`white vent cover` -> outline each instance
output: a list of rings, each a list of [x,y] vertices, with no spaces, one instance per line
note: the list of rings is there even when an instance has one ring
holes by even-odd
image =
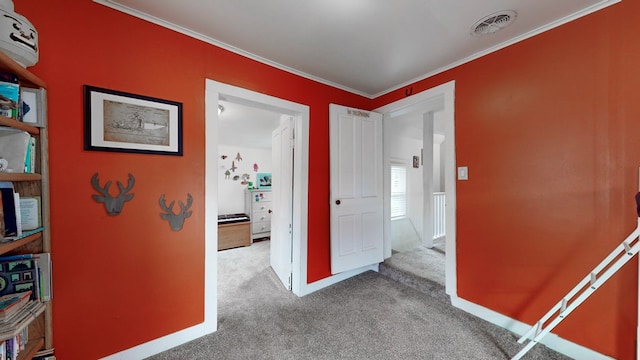
[[[509,10],[501,11],[490,15],[483,18],[474,24],[471,29],[471,34],[474,36],[482,36],[494,33],[506,27],[516,20],[517,14],[515,11]]]

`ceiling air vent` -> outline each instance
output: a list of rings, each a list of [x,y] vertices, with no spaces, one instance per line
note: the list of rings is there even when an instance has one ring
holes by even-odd
[[[494,33],[506,27],[516,20],[517,15],[516,11],[508,10],[507,11],[503,11],[492,14],[483,18],[474,24],[471,29],[471,34],[474,36],[482,36]]]

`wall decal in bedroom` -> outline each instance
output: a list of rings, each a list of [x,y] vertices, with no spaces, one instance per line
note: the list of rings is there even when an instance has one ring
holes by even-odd
[[[250,179],[250,175],[246,173],[245,172],[242,176],[241,186],[242,185],[246,185],[248,184]]]
[[[257,163],[254,163],[253,166],[253,171],[256,172],[257,172],[259,168]]]
[[[134,196],[134,194],[129,194],[135,183],[135,179],[133,175],[129,173],[128,176],[128,183],[126,189],[120,181],[116,181],[119,188],[119,194],[114,197],[109,192],[109,188],[111,184],[110,180],[106,182],[104,188],[99,185],[98,173],[96,172],[91,179],[91,183],[94,189],[102,195],[92,195],[92,197],[96,202],[105,204],[103,205],[108,215],[113,216],[119,215],[122,210],[124,203],[131,200]]]
[[[170,226],[171,230],[176,231],[182,230],[184,223],[185,219],[190,217],[192,215],[192,211],[186,211],[192,206],[193,198],[189,192],[187,195],[187,202],[186,206],[182,201],[179,201],[180,211],[176,214],[174,213],[173,208],[175,201],[171,201],[168,208],[165,201],[165,194],[162,194],[159,201],[161,209],[167,213],[160,213],[161,218],[168,221]]]
[[[242,160],[242,158],[239,152],[238,151],[236,158],[235,157],[236,161],[241,162]]]

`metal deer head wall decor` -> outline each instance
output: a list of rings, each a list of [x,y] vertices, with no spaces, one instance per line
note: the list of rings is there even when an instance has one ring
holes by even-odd
[[[175,231],[179,231],[182,229],[185,219],[190,217],[192,215],[192,211],[186,211],[191,207],[193,200],[191,194],[187,194],[187,202],[186,206],[182,201],[179,201],[180,211],[176,214],[174,213],[173,208],[175,201],[171,201],[168,207],[165,202],[165,196],[166,195],[162,194],[159,200],[160,206],[162,210],[166,212],[160,214],[161,218],[168,221],[170,226],[171,230]]]
[[[92,185],[96,191],[102,195],[97,195],[95,194],[92,196],[95,201],[99,203],[103,203],[107,214],[112,216],[119,215],[122,210],[124,203],[131,200],[134,196],[134,194],[129,194],[135,183],[135,179],[132,174],[128,174],[128,183],[126,189],[120,181],[116,181],[119,188],[119,194],[114,197],[109,192],[109,188],[112,182],[108,180],[103,188],[99,185],[98,173],[96,173],[92,176],[91,181]]]

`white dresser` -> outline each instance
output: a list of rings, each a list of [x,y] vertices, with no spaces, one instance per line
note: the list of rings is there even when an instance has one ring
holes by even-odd
[[[252,190],[245,190],[245,213],[249,215],[251,222],[251,240],[268,237],[270,236],[271,224],[272,203],[271,190],[259,189],[254,189]]]

